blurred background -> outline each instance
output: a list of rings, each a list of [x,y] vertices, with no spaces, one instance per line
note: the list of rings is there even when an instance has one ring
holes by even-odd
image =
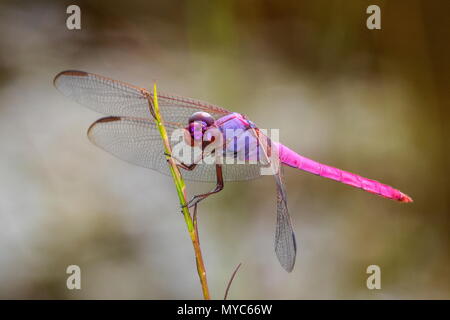
[[[419,299],[450,298],[449,173],[449,1],[393,1],[205,1],[4,1],[0,2],[0,298],[127,299],[198,299],[202,297],[192,248],[171,178],[125,163],[90,144],[86,136],[87,127],[100,116],[61,95],[52,85],[53,76],[64,69],[81,69],[149,88],[156,80],[160,90],[208,101],[247,115],[262,128],[280,128],[280,141],[306,157],[387,183],[410,195],[416,202],[406,205],[387,200],[325,179],[289,168],[285,172],[289,203],[299,248],[295,269],[290,275],[281,268],[273,250],[276,202],[275,184],[271,177],[243,183],[228,183],[220,194],[210,198],[200,206],[199,229],[212,298],[222,299],[230,274],[239,262],[243,264],[231,288],[229,299]],[[82,274],[81,290],[66,289],[66,267],[72,264],[80,265]],[[66,7],[72,3],[81,6],[81,30],[66,29]],[[381,30],[366,29],[366,8],[373,3],[381,6]],[[371,264],[380,265],[382,290],[368,290],[366,268]],[[212,188],[206,184],[190,184],[187,191],[192,194]]]

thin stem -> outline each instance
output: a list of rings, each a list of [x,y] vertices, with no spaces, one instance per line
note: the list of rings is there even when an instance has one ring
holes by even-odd
[[[198,204],[197,202],[194,206],[194,211],[193,216],[192,218],[195,231],[196,232],[199,244],[200,246],[200,240],[198,231],[197,216],[197,208]]]
[[[196,218],[193,223],[187,204],[185,189],[185,184],[178,167],[171,155],[171,148],[168,137],[159,109],[156,82],[153,89],[154,93],[153,98],[153,102],[150,96],[148,98],[149,106],[151,114],[154,116],[156,124],[157,125],[163,142],[166,159],[168,163],[178,195],[188,232],[192,242],[195,254],[198,276],[199,276],[203,294],[205,300],[209,300],[210,298],[209,290],[207,282],[206,271],[203,260],[199,240],[196,222]]]
[[[229,290],[234,279],[239,269],[242,264],[243,263],[239,263],[237,267],[235,268],[234,272],[233,272],[231,277],[226,288],[225,294],[224,296],[224,300],[226,300],[228,295]]]

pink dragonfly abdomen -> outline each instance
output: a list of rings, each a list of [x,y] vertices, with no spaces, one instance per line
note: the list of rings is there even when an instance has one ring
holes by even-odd
[[[374,180],[368,179],[352,173],[329,166],[317,162],[302,156],[293,151],[280,143],[279,148],[279,156],[282,163],[289,166],[300,169],[305,171],[349,185],[384,197],[402,202],[410,202],[414,201],[410,197],[398,190]]]

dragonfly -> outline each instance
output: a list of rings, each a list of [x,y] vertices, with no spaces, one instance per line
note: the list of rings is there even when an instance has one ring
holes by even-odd
[[[240,157],[245,163],[236,164],[231,161],[207,163],[202,161],[203,154],[187,163],[175,158],[185,180],[216,183],[215,188],[210,192],[194,196],[188,205],[192,206],[223,189],[225,182],[251,180],[262,176],[262,167],[266,167],[272,163],[269,157],[275,155],[277,161],[283,165],[294,168],[343,183],[383,197],[401,202],[412,202],[411,198],[397,189],[377,181],[314,161],[299,154],[279,142],[270,140],[256,125],[243,115],[206,102],[170,94],[158,93],[159,109],[169,136],[176,130],[184,129],[187,133],[187,144],[200,141],[200,149],[204,150],[208,147],[208,143],[201,142],[209,129],[214,128],[224,133],[228,129],[238,130],[241,136],[223,139],[221,156],[233,160]],[[74,70],[59,72],[54,79],[54,85],[62,94],[87,107],[106,116],[94,122],[88,129],[88,137],[94,144],[121,159],[136,165],[155,170],[166,175],[170,175],[166,156],[158,129],[154,120],[153,93],[143,88],[96,74]],[[293,270],[296,258],[297,244],[287,203],[287,195],[281,167],[272,173],[275,179],[277,207],[275,238],[275,253],[282,267],[289,272]],[[254,142],[250,148],[248,143],[236,144],[236,140],[243,137]],[[260,161],[250,162],[256,156]]]

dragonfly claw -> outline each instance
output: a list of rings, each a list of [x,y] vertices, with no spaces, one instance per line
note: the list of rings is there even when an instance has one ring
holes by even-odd
[[[187,208],[191,208],[197,205],[200,201],[204,199],[205,198],[199,198],[194,196],[186,205],[180,207],[184,208],[187,207]]]

